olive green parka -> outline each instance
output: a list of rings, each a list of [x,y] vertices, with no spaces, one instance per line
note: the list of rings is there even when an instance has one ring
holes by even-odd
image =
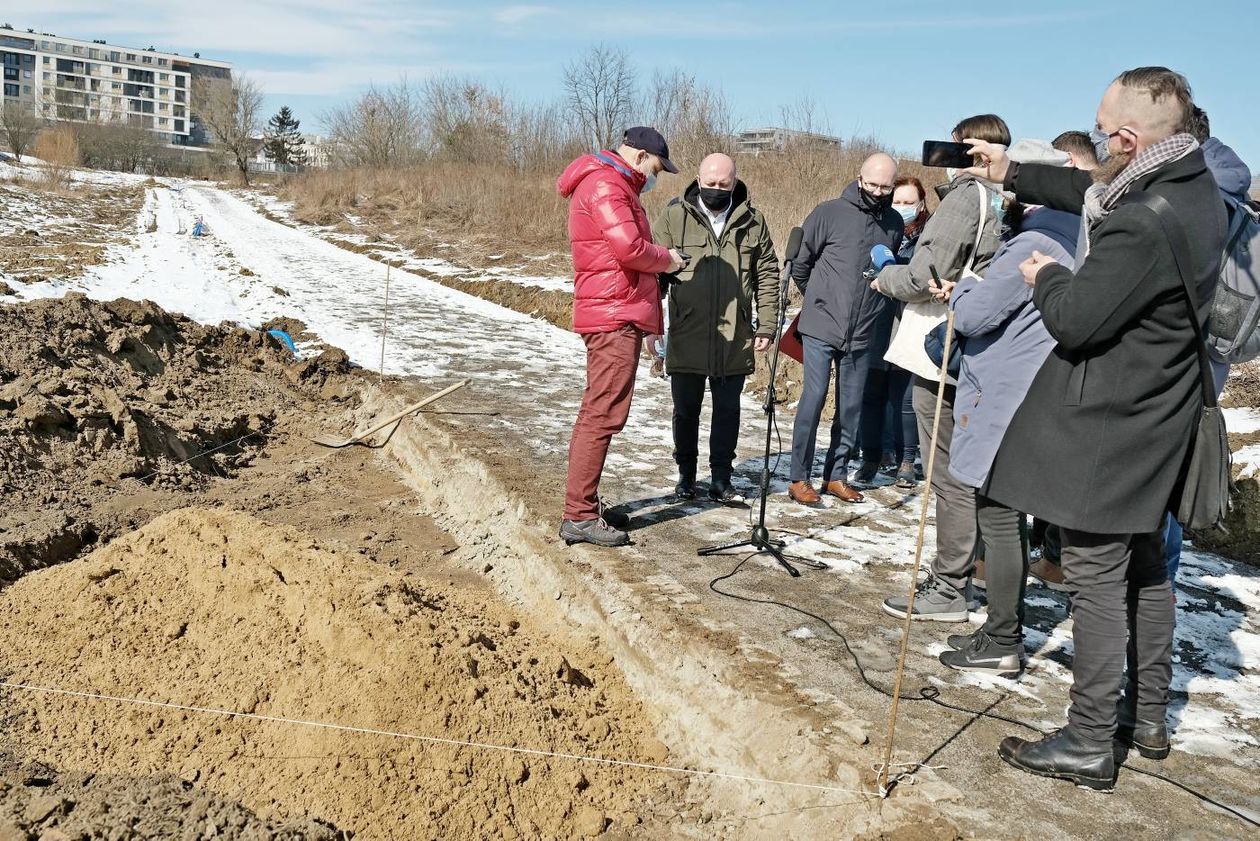
[[[748,375],[755,371],[754,337],[775,338],[781,274],[765,217],[749,202],[747,186],[737,180],[729,214],[720,236],[715,236],[707,216],[699,207],[699,182],[694,180],[681,197],[671,200],[652,227],[656,243],[689,254],[692,259],[668,290],[668,337],[665,365],[668,373],[690,373],[718,377]]]

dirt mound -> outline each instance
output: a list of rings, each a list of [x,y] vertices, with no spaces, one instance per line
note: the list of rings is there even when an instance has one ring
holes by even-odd
[[[273,527],[244,514],[187,509],[169,514],[77,562],[30,574],[0,595],[0,659],[10,680],[190,705],[650,763],[668,758],[610,660],[595,649],[568,650],[553,637],[523,625],[496,603],[325,549],[299,531]],[[323,818],[364,838],[574,838],[636,824],[635,805],[665,783],[660,776],[627,768],[236,718],[13,691],[6,705],[16,716],[10,732],[26,757],[63,768],[90,768],[105,773],[176,774],[270,816]]]
[[[144,781],[141,787],[133,777],[87,773],[59,774],[41,766],[0,771],[0,839],[139,838],[181,839],[222,838],[249,839],[253,841],[339,841],[343,837],[333,828],[315,821],[277,822],[260,818],[245,807],[209,792],[197,790],[189,782],[172,777]]]
[[[148,303],[122,299],[104,304],[74,293],[63,298],[0,307],[0,493],[7,503],[0,515],[0,582],[13,580],[23,571],[64,560],[97,540],[110,524],[95,522],[89,513],[93,501],[127,483],[194,489],[209,477],[229,475],[253,458],[265,441],[279,408],[296,394],[318,394],[349,367],[344,353],[331,350],[317,358],[299,362],[275,339],[261,332],[225,326],[205,327]]]

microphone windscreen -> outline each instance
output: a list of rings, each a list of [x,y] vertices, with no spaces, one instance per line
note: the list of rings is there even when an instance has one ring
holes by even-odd
[[[799,227],[794,227],[790,232],[785,255],[785,260],[790,262],[795,260],[799,251],[803,236],[803,230]]]
[[[882,244],[878,244],[871,249],[870,255],[873,266],[877,271],[896,261],[896,257],[888,246]]]

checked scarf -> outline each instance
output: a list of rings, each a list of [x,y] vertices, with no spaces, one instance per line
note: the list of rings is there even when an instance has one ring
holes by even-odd
[[[1109,214],[1116,206],[1119,200],[1136,181],[1166,165],[1182,158],[1199,148],[1199,143],[1189,134],[1179,133],[1164,139],[1143,150],[1113,181],[1107,184],[1094,184],[1087,190],[1085,198],[1085,216],[1089,224],[1093,225]]]

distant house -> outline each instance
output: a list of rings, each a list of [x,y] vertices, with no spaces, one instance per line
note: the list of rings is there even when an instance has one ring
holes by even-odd
[[[1260,175],[1252,179],[1251,185],[1250,194],[1252,199],[1260,201]]]
[[[302,167],[281,165],[267,158],[265,148],[265,135],[251,138],[255,146],[249,162],[249,170],[257,172],[294,172],[310,168],[326,168],[330,165],[331,153],[331,145],[326,138],[318,135],[302,134],[303,148],[306,154],[306,164]]]
[[[734,136],[736,153],[757,155],[763,152],[781,152],[790,145],[816,145],[840,149],[842,142],[838,137],[778,127],[768,127],[743,130]]]

